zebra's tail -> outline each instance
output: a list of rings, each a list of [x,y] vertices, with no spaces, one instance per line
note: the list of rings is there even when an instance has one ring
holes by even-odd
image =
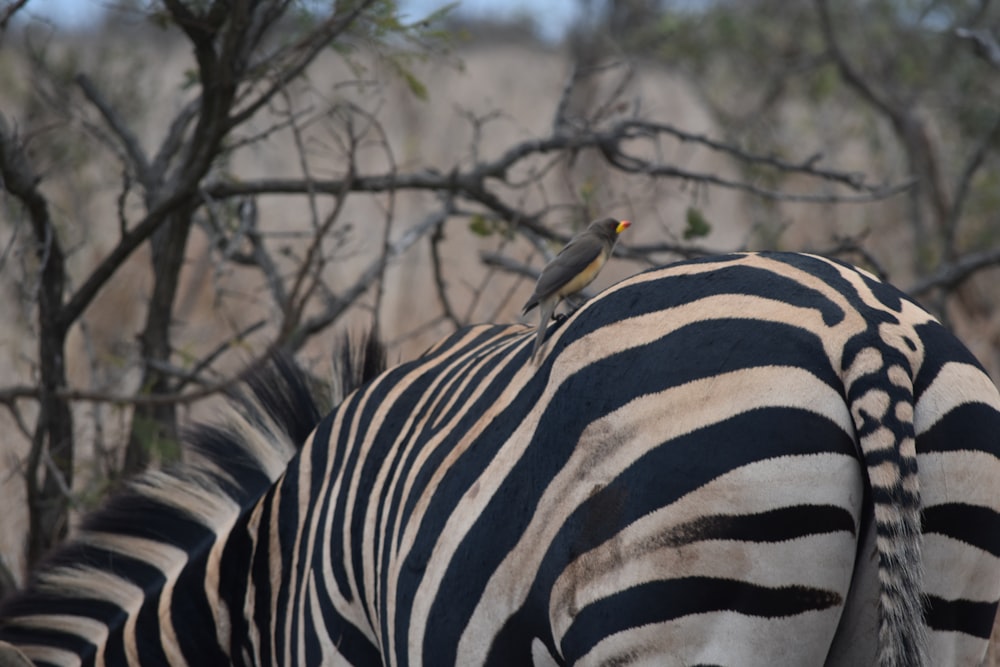
[[[924,621],[920,497],[913,418],[914,408],[913,380],[909,363],[898,350],[867,348],[858,354],[849,365],[846,379],[847,397],[870,487],[873,504],[878,565],[879,599],[878,665],[882,667],[917,667],[926,664],[927,629]]]

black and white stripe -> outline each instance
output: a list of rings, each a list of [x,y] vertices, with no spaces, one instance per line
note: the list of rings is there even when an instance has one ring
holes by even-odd
[[[0,636],[40,662],[73,665],[76,654],[91,651],[84,664],[459,665],[617,665],[977,664],[985,652],[1000,590],[1000,396],[971,354],[924,311],[898,291],[847,265],[805,254],[739,254],[684,263],[638,275],[609,289],[550,332],[541,365],[530,364],[532,330],[521,325],[474,327],[459,331],[416,360],[387,371],[350,396],[305,438],[304,416],[283,427],[289,406],[308,405],[292,376],[262,398],[287,409],[244,412],[236,430],[210,430],[200,435],[202,457],[182,474],[151,476],[134,487],[127,505],[93,520],[32,589],[1,612]],[[304,439],[302,449],[281,473],[287,452]]]

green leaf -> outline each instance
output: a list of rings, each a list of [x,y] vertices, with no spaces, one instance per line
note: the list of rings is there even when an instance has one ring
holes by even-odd
[[[179,460],[181,456],[181,446],[178,441],[164,434],[162,424],[154,419],[143,415],[136,415],[133,419],[133,433],[144,449],[163,462],[170,462]]]
[[[422,101],[427,101],[429,97],[428,92],[426,87],[409,69],[401,68],[400,72],[413,95]]]
[[[474,215],[469,222],[469,228],[472,233],[482,237],[487,237],[492,235],[495,231],[494,226],[488,219],[481,215]]]
[[[686,221],[687,225],[683,233],[683,238],[687,240],[706,237],[711,231],[711,225],[704,216],[700,209],[693,207],[688,207],[686,214]]]
[[[181,90],[189,90],[200,84],[200,74],[196,68],[187,68],[183,74],[183,81],[181,85]]]
[[[409,68],[406,63],[407,57],[403,54],[394,54],[385,58],[385,61],[395,74],[404,80],[413,95],[422,101],[428,100],[428,92],[426,87]]]

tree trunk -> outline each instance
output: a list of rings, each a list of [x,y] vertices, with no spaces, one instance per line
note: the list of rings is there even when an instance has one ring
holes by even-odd
[[[151,395],[172,393],[174,385],[173,379],[163,369],[170,360],[172,351],[170,329],[180,273],[184,260],[194,207],[189,205],[181,208],[152,238],[154,282],[145,327],[140,339],[143,359],[141,390]],[[154,451],[160,451],[178,441],[176,404],[166,404],[137,405],[133,413],[132,426],[123,464],[123,475],[131,475],[149,466]]]
[[[27,472],[27,486],[30,533],[28,549],[28,562],[33,565],[53,546],[63,539],[67,531],[67,517],[73,480],[74,449],[72,412],[66,399],[57,394],[66,387],[65,346],[67,327],[61,318],[65,283],[64,258],[53,227],[48,219],[47,211],[36,223],[34,229],[39,248],[38,253],[41,264],[38,301],[40,394],[38,415]]]

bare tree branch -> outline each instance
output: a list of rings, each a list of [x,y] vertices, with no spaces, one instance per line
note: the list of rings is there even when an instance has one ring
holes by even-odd
[[[955,34],[960,38],[967,40],[971,42],[974,53],[982,58],[989,63],[995,68],[1000,69],[1000,46],[991,33],[983,29],[977,30],[959,27],[955,30]]]
[[[7,27],[9,22],[15,14],[27,4],[28,0],[12,0],[9,4],[0,11],[0,30],[5,30]]]
[[[480,252],[480,258],[486,266],[497,267],[507,272],[518,275],[533,281],[538,279],[540,271],[500,253],[490,252]]]
[[[945,230],[945,257],[953,257],[955,250],[955,243],[964,208],[967,202],[973,179],[992,151],[1000,135],[1000,115],[997,115],[991,127],[983,136],[966,161],[958,180],[955,194]]]
[[[981,269],[1000,265],[1000,248],[994,248],[984,251],[968,253],[951,262],[943,265],[929,275],[921,278],[907,290],[911,295],[922,296],[935,289],[954,289]]]
[[[38,400],[39,408],[29,454],[27,470],[27,489],[30,529],[28,547],[29,561],[34,562],[65,534],[67,503],[60,496],[59,486],[63,481],[72,484],[74,465],[73,417],[68,402],[57,394],[67,383],[64,351],[68,326],[63,320],[63,294],[66,282],[64,253],[49,214],[48,202],[38,189],[39,178],[28,159],[25,146],[0,114],[0,174],[5,189],[26,207],[34,235],[39,264],[38,314],[39,334],[38,342],[39,368]],[[38,477],[45,456],[52,457],[58,476],[48,469],[40,484]]]
[[[526,214],[511,207],[489,189],[486,182],[491,179],[507,183],[509,173],[523,161],[538,155],[587,148],[598,148],[609,163],[620,171],[657,178],[673,178],[742,191],[767,199],[779,201],[821,203],[866,203],[891,197],[904,192],[913,184],[909,181],[893,185],[868,185],[863,175],[817,168],[818,155],[800,163],[792,163],[770,156],[757,156],[730,145],[685,132],[666,124],[628,119],[616,123],[604,130],[562,134],[519,142],[494,160],[478,162],[466,170],[454,169],[447,173],[432,171],[390,173],[379,175],[355,175],[350,186],[353,192],[388,192],[408,189],[451,192],[485,207],[507,220],[516,220],[518,224],[546,238],[555,238],[552,232],[540,223],[539,214]],[[655,139],[661,135],[669,135],[682,140],[696,142],[746,161],[771,167],[784,173],[800,173],[828,182],[833,181],[865,194],[853,196],[824,193],[796,194],[759,187],[751,183],[721,177],[715,174],[690,171],[671,165],[651,162],[625,153],[621,144],[633,139]],[[342,180],[261,179],[236,182],[220,181],[205,187],[211,198],[271,194],[300,194],[310,191],[333,194],[345,188]]]
[[[96,85],[86,74],[80,73],[76,75],[76,82],[88,100],[98,109],[105,121],[117,137],[132,163],[140,182],[148,189],[153,186],[150,177],[150,170],[148,160],[137,138],[118,113],[101,94]]]

